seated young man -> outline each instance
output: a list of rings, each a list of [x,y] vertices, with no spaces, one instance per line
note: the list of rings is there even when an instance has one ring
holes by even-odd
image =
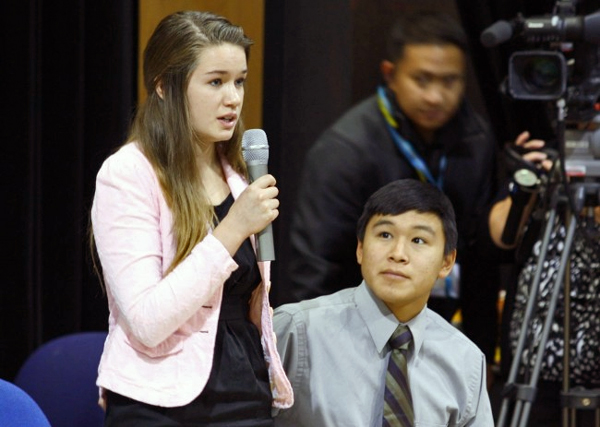
[[[357,225],[358,243],[356,253],[364,281],[357,287],[345,289],[333,294],[279,307],[274,314],[274,327],[278,340],[278,349],[295,393],[295,403],[292,408],[279,412],[274,422],[278,426],[404,426],[472,426],[493,427],[494,423],[486,387],[486,363],[484,354],[461,332],[427,307],[427,301],[436,280],[449,274],[455,262],[457,234],[454,210],[448,198],[433,185],[409,178],[385,185],[368,199]],[[408,350],[392,350],[389,340],[400,325],[408,327]]]

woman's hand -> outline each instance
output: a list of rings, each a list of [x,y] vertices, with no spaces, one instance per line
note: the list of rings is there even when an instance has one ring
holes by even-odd
[[[545,144],[544,140],[535,139],[529,140],[531,134],[527,131],[523,131],[515,140],[515,145],[523,149],[528,150],[522,157],[525,160],[537,165],[547,171],[550,171],[554,163],[549,159],[547,154],[541,151],[536,151],[544,148]]]
[[[530,132],[524,131],[515,139],[515,146],[527,151],[522,156],[523,160],[533,164],[538,168],[549,172],[553,166],[553,161],[549,159],[547,153],[538,150],[544,149],[545,143],[543,140],[535,139],[530,140]],[[492,207],[488,220],[490,235],[495,244],[499,247],[505,249],[509,249],[514,248],[517,244],[507,245],[501,239],[512,204],[512,199],[508,196],[498,202]]]
[[[225,217],[213,231],[213,235],[223,243],[232,256],[246,238],[263,230],[279,216],[279,202],[277,198],[279,191],[277,187],[275,178],[271,174],[266,174],[257,179],[244,190],[236,200]]]

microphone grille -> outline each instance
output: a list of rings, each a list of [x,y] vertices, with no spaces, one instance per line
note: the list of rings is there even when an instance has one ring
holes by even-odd
[[[248,164],[267,164],[269,156],[269,148],[266,133],[261,129],[251,129],[244,132],[242,139],[242,148],[244,160]]]

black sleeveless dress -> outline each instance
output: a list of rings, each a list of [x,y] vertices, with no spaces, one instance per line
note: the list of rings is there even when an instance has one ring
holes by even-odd
[[[261,283],[261,278],[251,241],[247,238],[233,258],[239,266],[224,284],[223,298],[218,325],[211,374],[203,391],[196,399],[186,406],[173,408],[164,408],[141,403],[109,391],[107,395],[108,410],[105,425],[124,426],[143,425],[147,427],[162,426],[259,427],[273,427],[271,413],[272,397],[266,364],[260,339],[260,332],[249,320],[249,301],[252,291]],[[231,193],[222,204],[214,208],[219,220],[225,217],[234,201]]]

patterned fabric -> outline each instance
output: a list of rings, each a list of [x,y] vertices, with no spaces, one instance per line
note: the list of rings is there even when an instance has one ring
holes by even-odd
[[[600,385],[600,225],[580,219],[577,224],[571,250],[570,277],[571,319],[570,346],[570,378],[573,383],[587,387]],[[521,361],[521,374],[526,374],[525,367],[532,369],[535,362],[542,331],[559,267],[560,258],[565,246],[566,228],[557,220],[554,226],[549,245],[548,252],[541,275],[535,307]],[[564,340],[564,298],[561,290],[544,355],[539,378],[550,381],[562,381]],[[532,284],[541,247],[541,241],[537,241],[529,258],[519,276],[515,300],[515,305],[510,325],[510,342],[514,354],[522,327],[527,304],[530,294],[529,289]]]
[[[412,427],[414,418],[412,400],[408,382],[407,367],[407,359],[406,354],[410,343],[412,339],[412,335],[409,329],[404,325],[399,325],[391,336],[389,343],[392,350],[389,360],[386,381],[384,400],[383,427]]]

